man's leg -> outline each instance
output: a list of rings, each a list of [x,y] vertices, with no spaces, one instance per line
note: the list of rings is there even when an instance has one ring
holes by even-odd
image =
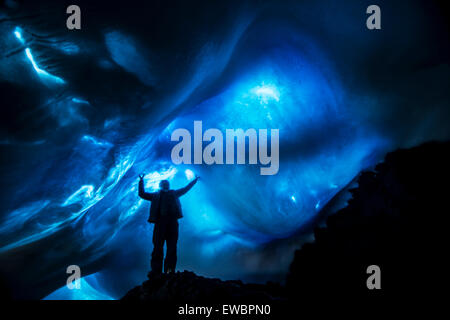
[[[177,259],[177,251],[178,229],[178,222],[177,220],[171,221],[169,225],[167,226],[166,239],[167,250],[164,265],[164,273],[169,271],[174,272],[176,267]]]
[[[164,225],[160,223],[155,223],[154,227],[153,236],[153,246],[154,246],[152,254],[151,263],[151,268],[153,272],[161,273],[162,271],[163,256],[164,236]]]

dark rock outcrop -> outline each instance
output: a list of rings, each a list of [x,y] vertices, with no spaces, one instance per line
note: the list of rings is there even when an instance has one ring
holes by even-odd
[[[186,271],[169,274],[159,274],[149,273],[147,281],[128,292],[122,299],[126,301],[176,302],[178,303],[183,302],[221,303],[225,301],[230,302],[237,302],[258,303],[283,300],[284,291],[280,285],[267,283],[266,285],[254,284],[245,284],[241,281],[237,280],[229,281],[223,281],[219,279],[209,278],[198,276],[191,272]]]
[[[450,158],[450,143],[433,142],[409,149],[399,150],[387,154],[385,161],[377,165],[374,172],[363,172],[358,179],[358,187],[350,190],[353,196],[347,206],[328,218],[326,228],[316,228],[315,233],[315,242],[302,247],[296,253],[287,278],[287,287],[290,297],[294,299],[302,293],[309,296],[340,295],[365,296],[377,294],[388,296],[421,295],[425,292],[439,286],[445,272],[444,263],[446,248],[444,242],[445,229],[444,218],[449,214],[448,189]],[[369,276],[366,271],[369,265],[378,265],[381,270],[381,288],[379,292],[367,289],[366,281]]]

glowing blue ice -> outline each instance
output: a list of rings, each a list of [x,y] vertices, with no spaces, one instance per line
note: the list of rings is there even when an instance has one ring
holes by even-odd
[[[192,180],[194,177],[194,172],[192,170],[188,169],[186,169],[185,172],[186,177],[188,180]]]
[[[250,166],[208,166],[196,167],[196,171],[204,178],[200,186],[196,186],[192,194],[188,194],[182,201],[185,212],[185,222],[193,233],[208,234],[213,230],[222,229],[223,234],[232,235],[241,241],[257,244],[289,236],[314,216],[339,190],[338,185],[345,186],[363,168],[371,161],[369,155],[383,142],[375,136],[352,134],[351,119],[346,119],[337,100],[340,92],[339,86],[332,88],[330,82],[312,65],[289,52],[284,52],[274,60],[266,60],[250,72],[244,72],[232,83],[218,94],[202,102],[195,108],[196,113],[176,119],[170,126],[177,128],[191,128],[194,120],[201,119],[207,127],[217,128],[223,132],[230,128],[275,128],[280,130],[280,172],[274,177],[262,177]],[[161,144],[174,145],[162,137]],[[288,61],[296,61],[291,65]]]
[[[97,138],[88,135],[84,135],[81,139],[83,141],[89,142],[97,146],[104,147],[111,147],[112,145],[112,144],[106,141],[102,141]]]
[[[172,166],[170,166],[167,170],[151,172],[151,173],[145,175],[144,180],[145,178],[145,187],[151,190],[151,191],[155,191],[159,190],[159,184],[161,180],[167,180],[171,181],[177,172],[176,168]]]
[[[20,27],[16,27],[14,30],[14,34],[17,39],[23,44],[25,43],[25,40],[22,35],[22,29]]]
[[[317,210],[318,210],[320,206],[320,200],[316,203],[315,208]]]
[[[42,299],[44,300],[116,300],[108,294],[100,290],[102,286],[97,282],[98,273],[95,273],[80,279],[80,289],[70,289],[66,286],[64,286]]]
[[[250,91],[252,92],[260,99],[260,103],[263,104],[267,104],[270,99],[274,99],[275,101],[279,101],[280,97],[280,94],[276,87],[272,85],[268,85],[262,84],[261,86],[257,86]]]
[[[38,201],[32,202],[22,207],[15,210],[8,214],[6,218],[2,223],[0,227],[0,233],[10,233],[22,227],[25,222],[31,219],[46,207],[47,207],[50,202],[49,200],[40,200]]]
[[[66,201],[61,205],[63,206],[67,206],[80,201],[91,198],[93,195],[94,186],[90,185],[84,185],[81,187],[70,196],[66,199]]]
[[[88,104],[89,106],[89,102],[86,100],[85,100],[78,98],[74,97],[73,99],[72,97],[72,102],[82,104]]]
[[[52,75],[46,71],[40,68],[39,67],[35,61],[31,51],[30,48],[26,48],[25,51],[27,57],[31,63],[34,69],[39,76],[43,78],[54,82],[58,84],[64,84],[65,82],[64,80],[56,76]]]
[[[252,61],[231,81],[197,105],[186,105],[186,112],[158,126],[145,128],[146,132],[121,136],[116,130],[122,122],[121,117],[105,120],[104,125],[92,129],[98,137],[88,134],[73,142],[73,150],[66,164],[53,163],[56,177],[62,172],[69,172],[61,180],[61,188],[48,195],[50,203],[39,202],[15,212],[10,223],[12,231],[37,220],[34,231],[24,234],[16,232],[21,238],[7,246],[11,248],[36,240],[57,230],[61,224],[76,217],[82,231],[78,246],[95,247],[98,254],[127,251],[122,249],[132,242],[133,251],[126,257],[138,260],[148,255],[151,248],[151,233],[153,226],[146,223],[150,203],[138,197],[138,174],[145,172],[145,187],[148,192],[157,191],[161,180],[168,179],[172,189],[182,188],[197,175],[203,177],[190,192],[180,198],[184,216],[180,223],[179,267],[217,275],[225,268],[216,261],[223,256],[230,257],[230,253],[263,248],[262,244],[291,235],[308,222],[362,169],[378,160],[372,154],[383,142],[375,135],[355,126],[361,121],[346,108],[347,101],[341,99],[342,89],[331,81],[336,79],[333,74],[323,75],[322,70],[294,49],[285,48],[271,52],[262,52],[263,58]],[[193,165],[174,166],[170,160],[170,132],[177,128],[191,128],[194,120],[200,120],[209,128],[217,128],[223,132],[230,128],[280,129],[280,172],[273,177],[260,176],[258,168],[244,165],[223,166]],[[140,45],[121,33],[113,32],[104,36],[114,68],[120,67],[136,75],[143,83],[154,84],[149,63],[140,54]],[[56,101],[48,104],[56,116],[89,125],[79,112],[88,102],[82,98],[70,96],[60,104]],[[80,296],[75,292],[60,293],[52,297],[82,298],[105,297],[87,277],[87,291]],[[182,92],[176,94],[168,100],[181,103],[192,94],[198,81],[194,81]],[[31,51],[28,47],[25,54],[40,77],[50,80],[53,76],[40,68],[34,59]],[[254,262],[233,259],[233,277],[239,278],[246,265]],[[145,264],[127,272],[145,276],[148,266],[146,258]],[[23,39],[19,30],[15,35],[18,40]],[[203,79],[204,75],[195,75],[194,79]],[[325,61],[318,61],[318,66],[326,65]]]

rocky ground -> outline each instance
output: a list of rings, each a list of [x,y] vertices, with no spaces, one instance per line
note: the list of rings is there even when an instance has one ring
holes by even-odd
[[[127,300],[173,302],[199,302],[210,303],[227,301],[230,302],[237,302],[260,303],[284,299],[284,288],[277,284],[245,284],[241,281],[237,280],[229,281],[223,281],[219,279],[202,277],[188,271],[184,271],[171,274],[155,274],[149,273],[148,278],[141,286],[137,286],[126,294],[122,300]]]

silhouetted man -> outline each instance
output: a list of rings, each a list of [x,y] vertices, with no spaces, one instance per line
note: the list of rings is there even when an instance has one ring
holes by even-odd
[[[139,196],[143,199],[151,201],[150,214],[148,221],[150,223],[154,223],[153,240],[154,249],[152,253],[151,264],[152,272],[158,273],[162,273],[163,257],[163,249],[165,241],[167,246],[166,257],[164,263],[164,273],[174,272],[176,267],[177,257],[178,223],[178,219],[182,218],[181,204],[178,198],[188,192],[198,180],[198,176],[185,187],[177,190],[170,190],[169,181],[163,179],[160,183],[160,191],[152,193],[145,192],[144,187],[143,175],[141,173],[139,184]]]

